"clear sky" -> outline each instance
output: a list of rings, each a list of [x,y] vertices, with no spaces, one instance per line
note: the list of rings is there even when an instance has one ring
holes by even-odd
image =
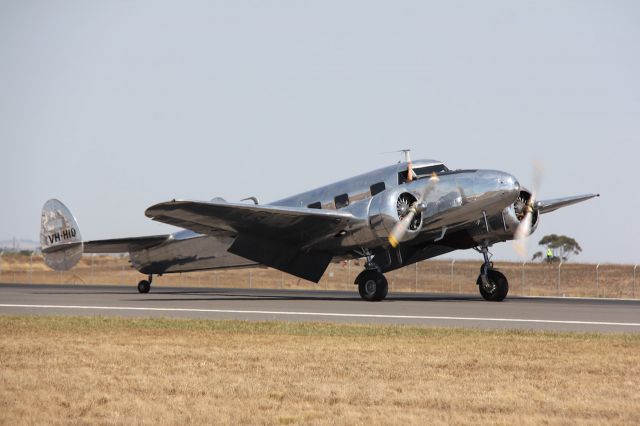
[[[603,197],[544,216],[529,249],[546,233],[562,233],[576,238],[584,250],[577,261],[640,262],[640,176],[640,3],[636,1],[370,1],[52,1],[0,1],[0,240],[16,237],[38,239],[41,205],[49,198],[59,198],[76,214],[84,239],[123,237],[167,232],[176,229],[145,218],[145,207],[173,198],[207,200],[218,195],[232,202],[254,194],[266,202],[398,161],[401,156],[382,152],[411,147],[415,158],[439,158],[451,168],[490,168],[512,172],[524,186],[531,183],[533,159],[545,165],[541,199],[599,191]],[[516,259],[509,242],[494,250],[497,259]]]

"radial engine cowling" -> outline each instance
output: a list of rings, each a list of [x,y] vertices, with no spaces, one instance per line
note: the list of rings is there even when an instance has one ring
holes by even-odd
[[[396,189],[383,192],[372,198],[369,208],[369,221],[372,233],[378,238],[386,241],[393,228],[404,218],[413,204],[417,202],[417,194],[406,191],[406,188],[398,188]],[[422,227],[422,215],[417,213],[411,223],[407,232],[402,238],[400,242],[408,241],[416,237],[419,233]]]
[[[480,220],[475,227],[468,229],[477,245],[491,243],[502,242],[514,239],[516,231],[523,219],[526,213],[526,207],[532,195],[528,190],[522,189],[518,197],[514,203],[506,208],[499,214],[488,217],[486,222]],[[535,209],[532,214],[532,219],[530,235],[536,230],[539,222],[539,212]]]

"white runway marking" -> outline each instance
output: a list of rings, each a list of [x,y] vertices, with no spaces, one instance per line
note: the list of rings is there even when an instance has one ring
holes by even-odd
[[[551,320],[514,318],[493,318],[471,317],[429,316],[401,315],[369,314],[358,314],[323,312],[268,311],[245,310],[206,309],[184,308],[166,308],[99,306],[47,305],[6,304],[0,304],[0,307],[42,309],[67,309],[100,310],[140,311],[161,312],[181,312],[245,314],[262,315],[301,316],[357,318],[402,319],[411,319],[469,321],[504,322],[554,324],[613,326],[640,327],[640,323],[601,322],[595,321]]]

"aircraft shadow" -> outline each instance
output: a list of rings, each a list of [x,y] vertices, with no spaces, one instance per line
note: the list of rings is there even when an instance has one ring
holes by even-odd
[[[304,295],[283,294],[281,295],[268,294],[262,295],[252,293],[202,292],[198,292],[204,297],[160,297],[163,295],[194,295],[190,290],[183,292],[170,292],[154,293],[156,297],[127,299],[128,302],[156,302],[160,301],[167,302],[204,301],[297,301],[316,301],[349,302],[376,303],[377,302],[364,302],[357,293],[350,295],[346,294],[340,295],[326,295],[322,294]],[[475,302],[482,301],[481,297],[477,297],[453,295],[414,295],[390,294],[385,300],[378,303],[409,302],[426,302],[430,301],[445,302]]]

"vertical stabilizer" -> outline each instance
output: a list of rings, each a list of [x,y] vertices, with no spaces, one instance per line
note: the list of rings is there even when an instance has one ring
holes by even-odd
[[[83,244],[77,222],[69,210],[63,203],[56,199],[50,199],[43,205],[41,220],[40,241],[45,263],[54,270],[60,271],[69,270],[78,263],[81,258],[83,251]]]

